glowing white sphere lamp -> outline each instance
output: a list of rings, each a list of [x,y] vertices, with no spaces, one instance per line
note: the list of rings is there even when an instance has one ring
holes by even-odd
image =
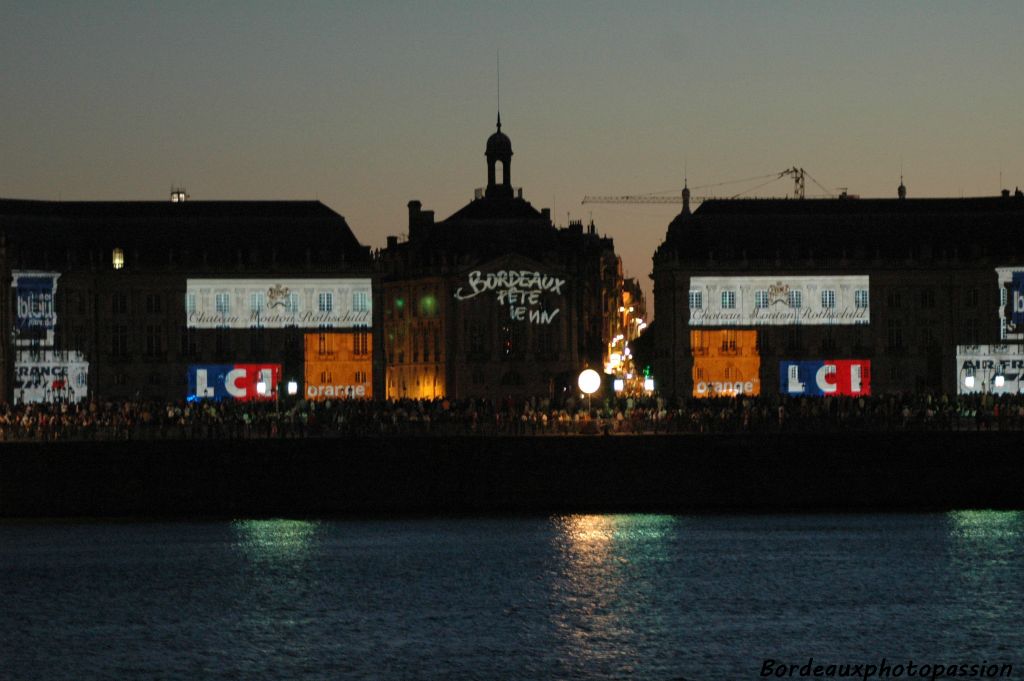
[[[582,392],[589,396],[598,390],[601,384],[601,379],[599,374],[593,369],[586,369],[579,374],[578,381],[578,386]]]
[[[262,381],[257,382],[256,389],[258,395],[263,396],[267,396],[267,382],[260,380]]]
[[[287,391],[290,396],[296,395],[298,390],[298,386],[296,381],[293,380],[288,382],[287,387]]]

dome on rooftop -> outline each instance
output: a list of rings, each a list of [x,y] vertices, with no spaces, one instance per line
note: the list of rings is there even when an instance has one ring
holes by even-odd
[[[485,154],[489,156],[512,156],[511,142],[508,136],[501,132],[500,113],[497,120],[497,131],[490,136],[487,141]]]

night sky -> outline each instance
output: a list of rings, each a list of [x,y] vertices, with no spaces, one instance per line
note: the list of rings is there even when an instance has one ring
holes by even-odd
[[[500,49],[502,120],[513,145],[512,181],[536,207],[551,207],[557,223],[593,216],[599,231],[615,238],[628,275],[640,278],[649,292],[650,258],[676,208],[664,206],[580,206],[583,195],[679,191],[686,166],[691,187],[767,174],[797,164],[826,186],[865,196],[895,196],[902,164],[910,197],[996,194],[1001,186],[1024,185],[1023,2],[713,2],[709,3],[473,2],[286,3],[0,2],[0,197],[52,199],[166,199],[172,184],[186,185],[193,199],[319,199],[346,217],[361,242],[377,247],[406,229],[406,202],[418,198],[441,219],[463,206],[486,181],[484,143],[494,126],[496,103],[495,56]],[[694,190],[694,194],[742,192],[749,184]],[[757,192],[782,196],[792,185],[781,180]]]

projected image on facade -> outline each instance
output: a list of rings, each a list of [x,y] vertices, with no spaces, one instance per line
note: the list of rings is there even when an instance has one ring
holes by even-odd
[[[372,398],[372,333],[368,331],[357,331],[350,333],[307,333],[304,337],[305,377],[304,398],[310,400]]]
[[[188,377],[188,401],[203,400],[233,400],[244,401],[273,399],[277,397],[281,374],[281,364],[198,364],[189,366]]]
[[[499,305],[507,309],[507,319],[514,321],[523,321],[533,324],[548,325],[557,317],[561,310],[561,299],[565,293],[566,280],[547,273],[528,270],[500,270],[489,272],[474,270],[468,274],[465,285],[459,287],[453,297],[459,301],[469,300],[483,294],[492,295]]]
[[[750,326],[802,324],[807,325],[841,325],[864,324],[870,323],[869,276],[753,276],[749,277],[691,277],[689,296],[689,325],[694,326]]]
[[[344,329],[370,325],[372,321],[372,304],[371,283],[370,279],[289,279],[285,280],[265,279],[189,279],[187,283],[186,302],[187,327],[199,329],[228,328],[232,329],[297,327]]]
[[[1002,337],[1008,339],[1024,339],[1024,266],[1004,267],[996,269],[999,287],[1000,303],[998,312],[1001,326]]]
[[[718,397],[755,396],[760,394],[760,361],[756,330],[717,329],[713,330],[691,330],[690,339],[693,362],[693,396],[701,398]]]
[[[956,347],[957,394],[993,394],[1000,395],[1024,393],[1024,346],[1015,345],[961,345]]]
[[[14,344],[13,396],[15,403],[32,403],[85,400],[88,396],[88,381],[89,363],[81,351],[56,349],[57,310],[56,306],[59,272],[27,271],[14,270],[11,274],[14,293],[14,327],[12,336]]]
[[[853,360],[782,360],[779,365],[780,393],[784,395],[820,397],[827,396],[867,396],[871,394],[870,360]]]

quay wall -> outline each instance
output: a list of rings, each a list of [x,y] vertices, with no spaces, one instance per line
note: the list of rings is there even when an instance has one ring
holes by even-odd
[[[404,513],[459,514],[579,512],[765,512],[939,510],[971,508],[1024,509],[1024,434],[1012,432],[931,432],[670,435],[660,436],[475,437],[399,437],[281,440],[233,440],[19,443],[0,443],[0,518],[84,517],[285,517]]]

